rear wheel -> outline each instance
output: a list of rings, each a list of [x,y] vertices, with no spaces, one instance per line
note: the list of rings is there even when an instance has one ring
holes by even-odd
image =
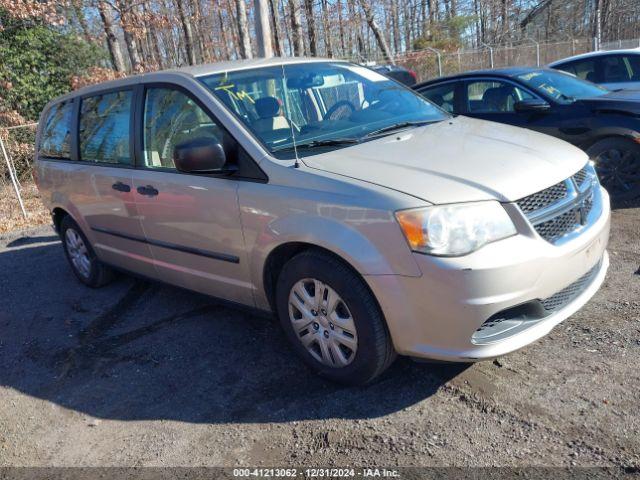
[[[65,254],[74,273],[79,280],[86,285],[95,288],[100,287],[106,284],[112,279],[113,275],[112,270],[100,262],[95,253],[88,240],[77,224],[70,216],[67,216],[61,221],[60,232]]]
[[[640,198],[640,145],[626,138],[609,138],[598,141],[586,151],[594,162],[601,182],[610,194],[613,201],[618,202],[623,202]]]
[[[278,279],[276,291],[277,310],[281,324],[298,355],[318,373],[332,380],[347,384],[365,384],[377,377],[394,361],[395,354],[383,315],[375,299],[362,279],[341,261],[328,254],[318,251],[307,251],[296,256],[285,265]]]

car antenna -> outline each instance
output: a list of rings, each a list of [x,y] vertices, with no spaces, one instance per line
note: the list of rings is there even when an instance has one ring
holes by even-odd
[[[296,142],[295,133],[293,126],[293,122],[285,115],[291,131],[291,135],[292,139],[295,158],[294,164],[294,168],[300,168],[300,162],[298,154]],[[292,111],[290,109],[288,91],[287,79],[285,71],[285,64],[281,65],[283,76],[284,86],[283,84],[284,100],[286,112]]]

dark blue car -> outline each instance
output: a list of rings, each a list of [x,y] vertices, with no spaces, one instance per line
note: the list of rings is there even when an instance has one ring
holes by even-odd
[[[435,79],[415,85],[414,89],[448,112],[528,128],[563,139],[585,150],[595,162],[602,182],[610,192],[613,200],[620,202],[640,199],[640,91],[612,91],[566,73],[544,68],[513,67],[502,69],[475,71]]]

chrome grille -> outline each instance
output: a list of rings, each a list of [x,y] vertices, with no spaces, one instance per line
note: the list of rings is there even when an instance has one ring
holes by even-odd
[[[580,229],[586,222],[589,214],[593,207],[594,198],[593,181],[597,178],[593,169],[590,165],[586,165],[580,171],[563,181],[546,189],[523,198],[516,202],[520,209],[527,217],[539,235],[551,243],[556,243],[563,237]]]
[[[520,208],[525,214],[531,212],[544,208],[566,197],[568,193],[567,187],[564,181],[563,181],[546,189],[528,196],[522,199],[517,202]]]
[[[569,303],[583,292],[588,286],[596,275],[599,269],[600,263],[597,263],[590,271],[568,286],[548,298],[540,300],[540,301],[546,311],[552,311],[560,309]]]
[[[573,176],[573,178],[575,182],[578,187],[581,187],[582,185],[588,177],[588,174],[587,167],[585,166]]]
[[[560,237],[573,230],[579,225],[579,208],[574,208],[545,222],[535,225],[535,228],[539,235],[552,243]]]

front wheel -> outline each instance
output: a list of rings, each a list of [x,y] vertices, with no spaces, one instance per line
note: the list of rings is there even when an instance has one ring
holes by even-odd
[[[298,355],[319,374],[337,382],[348,384],[364,384],[370,382],[382,373],[394,360],[395,354],[383,315],[374,297],[362,279],[341,261],[323,252],[311,250],[297,255],[285,265],[278,279],[276,293],[278,315],[283,328]]]
[[[597,142],[588,149],[587,153],[594,162],[602,185],[606,188],[614,202],[622,202],[640,199],[640,145],[626,138],[607,138]]]

